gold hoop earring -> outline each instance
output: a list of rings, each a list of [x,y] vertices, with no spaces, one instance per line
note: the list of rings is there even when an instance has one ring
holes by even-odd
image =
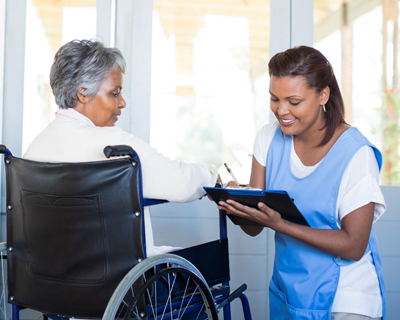
[[[324,113],[326,113],[326,109],[325,105],[322,105],[322,110],[323,108]]]

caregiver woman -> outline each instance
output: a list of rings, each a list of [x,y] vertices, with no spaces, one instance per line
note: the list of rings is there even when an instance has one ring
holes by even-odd
[[[265,189],[286,190],[295,201],[296,205],[312,227],[299,225],[282,219],[280,214],[260,202],[256,210],[229,200],[219,204],[219,208],[232,214],[250,219],[275,230],[275,260],[273,276],[270,282],[270,319],[380,319],[385,317],[385,292],[381,262],[378,251],[375,233],[372,224],[385,212],[385,203],[378,182],[382,158],[381,154],[357,129],[345,124],[343,100],[332,67],[326,58],[317,49],[301,46],[276,54],[269,63],[271,108],[278,120],[263,126],[255,141],[250,186]],[[243,231],[254,236],[261,232],[263,227],[242,227]]]

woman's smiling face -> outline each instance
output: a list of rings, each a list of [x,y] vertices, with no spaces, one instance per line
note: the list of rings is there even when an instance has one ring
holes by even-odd
[[[276,77],[272,75],[270,80],[271,110],[275,115],[279,122],[282,132],[287,135],[300,136],[306,134],[311,133],[324,127],[325,121],[325,116],[322,107],[329,99],[329,88],[327,87],[318,93],[313,89],[308,87],[305,78],[300,76],[296,77]]]

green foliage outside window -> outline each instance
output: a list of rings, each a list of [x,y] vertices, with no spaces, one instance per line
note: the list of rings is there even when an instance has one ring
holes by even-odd
[[[384,94],[382,113],[383,135],[383,160],[382,179],[381,183],[385,185],[400,185],[400,163],[399,150],[400,126],[399,122],[400,102],[400,89],[391,89]]]

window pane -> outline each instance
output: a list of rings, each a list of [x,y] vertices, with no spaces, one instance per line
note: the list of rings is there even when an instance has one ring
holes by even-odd
[[[345,1],[328,1],[316,0],[314,16],[315,24],[315,47],[323,52],[331,62],[333,66],[344,97],[347,122],[356,127],[374,144],[382,151],[384,160],[381,178],[381,184],[400,185],[400,169],[398,144],[400,131],[398,114],[400,107],[398,76],[398,2],[394,0],[386,1],[383,7],[380,2],[354,1],[344,4]]]
[[[40,133],[54,117],[54,113],[57,108],[49,83],[49,74],[54,55],[60,46],[73,39],[88,39],[96,37],[96,0],[82,0],[78,1],[70,0],[59,1],[47,0],[27,0],[26,27],[25,56],[24,108],[23,123],[23,153],[36,135]]]
[[[248,183],[251,165],[252,145],[256,133],[268,120],[269,110],[267,64],[269,56],[269,0],[243,1],[205,0],[154,0],[153,34],[151,125],[151,144],[165,154],[171,157],[187,161],[206,162],[217,166],[224,182],[231,180],[223,166],[224,161],[228,163],[241,183]]]

